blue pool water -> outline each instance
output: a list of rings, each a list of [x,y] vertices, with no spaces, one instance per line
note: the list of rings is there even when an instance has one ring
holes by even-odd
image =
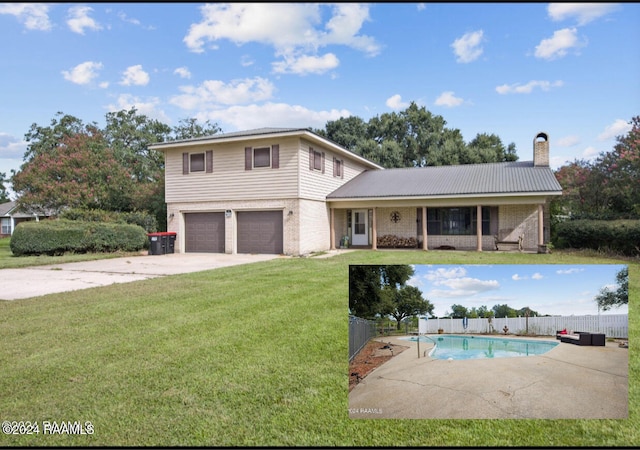
[[[406,340],[417,341],[436,344],[429,354],[433,358],[446,360],[451,359],[457,360],[462,359],[497,358],[539,355],[547,352],[556,346],[559,342],[549,341],[483,337],[477,336],[436,335],[404,338]]]

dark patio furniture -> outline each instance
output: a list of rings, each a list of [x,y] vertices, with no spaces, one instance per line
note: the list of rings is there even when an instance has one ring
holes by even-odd
[[[591,334],[589,333],[582,332],[578,334],[573,334],[561,335],[560,341],[565,343],[569,343],[582,346],[591,346]]]
[[[592,333],[591,336],[591,345],[594,346],[605,346],[605,334],[599,333]]]

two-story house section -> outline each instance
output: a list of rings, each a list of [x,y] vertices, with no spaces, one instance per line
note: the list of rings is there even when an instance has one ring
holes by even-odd
[[[165,191],[168,219],[168,231],[177,232],[175,252],[252,253],[267,253],[299,255],[328,249],[330,245],[331,213],[326,201],[327,195],[366,170],[378,170],[383,168],[306,129],[292,128],[262,128],[254,130],[221,134],[200,138],[155,144],[150,148],[163,152],[165,157]]]

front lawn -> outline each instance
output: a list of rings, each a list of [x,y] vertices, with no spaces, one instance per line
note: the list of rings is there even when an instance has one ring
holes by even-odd
[[[0,434],[0,446],[476,446],[640,446],[639,390],[639,360],[632,344],[629,352],[629,420],[353,420],[348,417],[348,264],[545,264],[629,264],[630,305],[629,326],[630,342],[638,339],[638,310],[631,305],[640,298],[640,265],[628,261],[566,253],[547,255],[448,252],[362,251],[329,258],[291,258],[14,301],[0,304],[0,421],[38,421],[40,434],[20,436]],[[93,435],[43,435],[42,422],[91,422]]]

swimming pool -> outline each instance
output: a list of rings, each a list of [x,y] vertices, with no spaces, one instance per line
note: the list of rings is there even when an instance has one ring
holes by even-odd
[[[559,343],[554,341],[531,340],[521,339],[497,338],[475,336],[441,335],[401,338],[407,340],[431,343],[437,343],[428,355],[437,359],[453,360],[465,359],[498,358],[539,355],[545,353],[555,347]]]

